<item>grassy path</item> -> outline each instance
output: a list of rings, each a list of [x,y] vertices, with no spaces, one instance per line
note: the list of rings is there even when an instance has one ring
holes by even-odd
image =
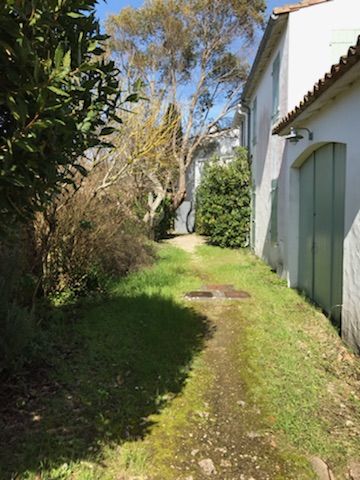
[[[248,252],[237,252],[205,246],[198,247],[195,253],[187,253],[171,246],[162,246],[156,266],[133,275],[115,285],[109,301],[81,308],[76,314],[77,322],[54,324],[54,332],[61,346],[53,349],[52,367],[39,367],[36,376],[11,393],[11,401],[2,407],[0,443],[0,478],[6,480],[12,478],[32,480],[199,480],[210,478],[221,480],[316,479],[307,461],[310,455],[320,456],[330,465],[337,479],[346,478],[346,468],[350,461],[360,459],[360,362],[347,351],[325,317],[304,301]],[[183,297],[184,293],[210,283],[232,283],[252,296],[240,302],[213,300],[209,302],[186,302]]]

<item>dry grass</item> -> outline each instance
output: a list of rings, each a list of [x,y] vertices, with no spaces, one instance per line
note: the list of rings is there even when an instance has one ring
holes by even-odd
[[[47,293],[61,292],[68,290],[82,294],[94,289],[103,287],[102,282],[106,277],[121,276],[148,264],[152,257],[152,250],[145,234],[143,223],[137,218],[132,209],[133,198],[125,188],[119,193],[122,185],[118,184],[95,195],[98,177],[102,172],[97,172],[84,181],[80,189],[62,196],[44,215],[39,215],[36,224],[38,248],[41,252],[44,277],[44,286]]]

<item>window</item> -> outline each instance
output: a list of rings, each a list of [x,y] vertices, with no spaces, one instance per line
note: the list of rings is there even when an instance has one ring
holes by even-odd
[[[273,86],[273,91],[272,114],[272,118],[273,122],[277,120],[279,116],[279,91],[280,69],[280,54],[278,54],[273,64],[272,74]]]
[[[356,29],[340,30],[335,30],[332,32],[331,47],[331,54],[332,64],[335,64],[339,62],[341,56],[346,55],[349,47],[355,45],[357,41],[358,36],[360,33],[360,28]]]
[[[254,146],[257,142],[257,98],[255,98],[253,102],[252,111],[252,142]]]

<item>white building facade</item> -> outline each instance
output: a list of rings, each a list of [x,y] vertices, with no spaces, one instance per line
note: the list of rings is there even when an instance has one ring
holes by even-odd
[[[248,128],[247,142],[252,162],[253,190],[253,210],[252,245],[256,254],[261,257],[288,282],[289,286],[303,290],[341,325],[344,339],[356,348],[360,346],[360,238],[359,234],[360,182],[360,114],[360,93],[356,66],[351,65],[351,69],[341,68],[341,78],[332,75],[325,92],[318,96],[319,85],[314,89],[315,82],[355,44],[360,33],[360,2],[356,0],[309,0],[275,10],[268,24],[243,95],[243,103],[237,120]],[[297,130],[298,140],[295,145],[285,138],[291,127],[304,128],[309,130]],[[288,115],[302,100],[307,91],[309,92],[302,104],[307,106],[296,119]],[[330,201],[332,208],[325,208]],[[287,122],[280,120],[287,117]]]

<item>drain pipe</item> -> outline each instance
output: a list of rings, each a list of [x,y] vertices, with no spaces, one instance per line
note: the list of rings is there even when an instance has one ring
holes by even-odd
[[[250,106],[243,101],[240,105],[240,109],[246,111],[247,125],[247,140],[248,160],[248,164],[250,169],[251,175],[251,222],[250,237],[248,243],[253,251],[255,247],[255,231],[256,227],[255,206],[255,192],[253,179],[252,172],[252,163],[251,140],[251,121],[252,115]]]
[[[251,108],[246,103],[242,101],[239,106],[241,111],[245,110],[246,112],[246,124],[247,142],[248,158],[249,166],[251,166],[251,161],[252,157],[251,150]]]

